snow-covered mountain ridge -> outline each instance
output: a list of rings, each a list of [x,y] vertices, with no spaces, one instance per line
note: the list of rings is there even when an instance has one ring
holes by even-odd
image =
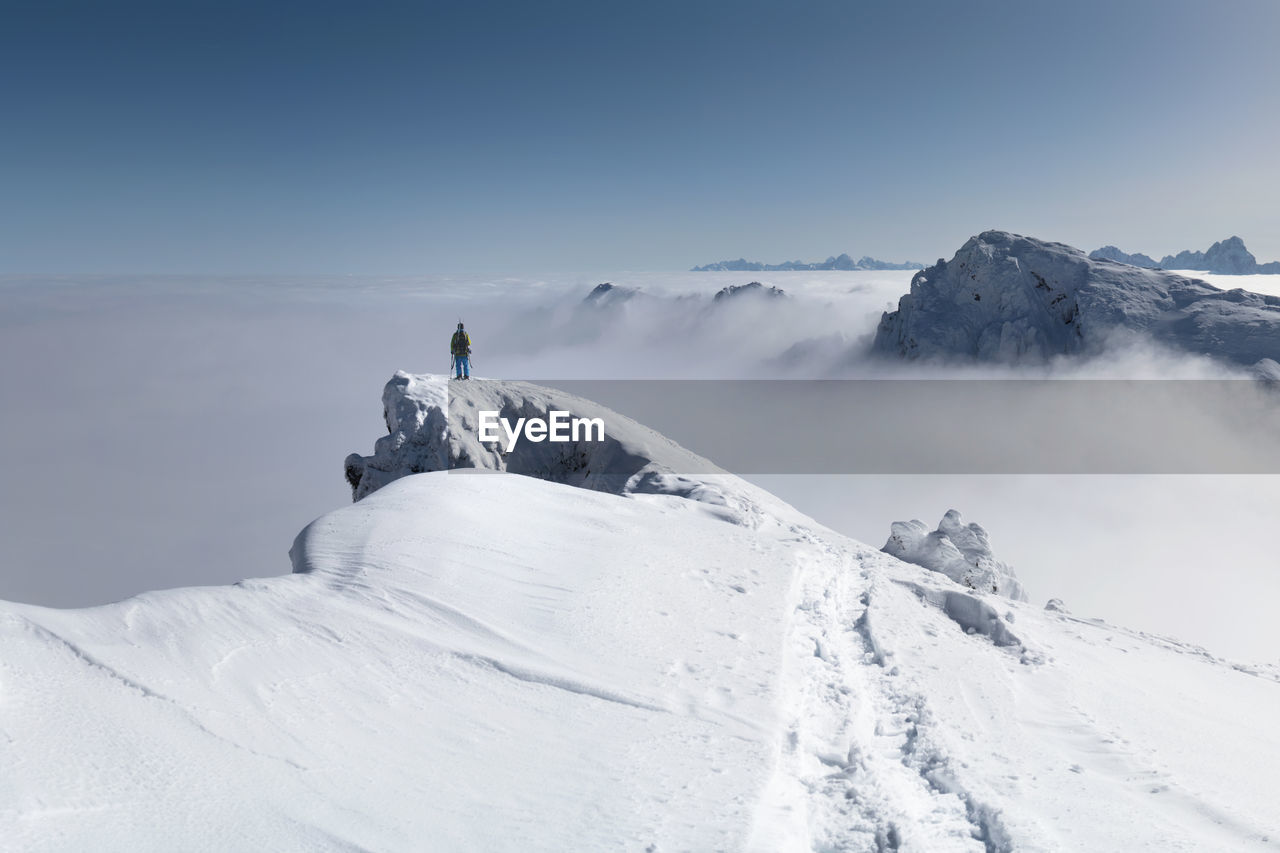
[[[390,430],[361,474],[384,479],[356,502],[312,522],[294,541],[294,574],[225,587],[154,592],[110,606],[71,612],[0,602],[0,838],[17,850],[929,850],[1276,849],[1280,687],[1270,670],[1243,671],[1194,648],[973,590],[824,528],[768,494],[726,474],[684,478],[686,488],[656,493],[635,486],[682,466],[677,445],[622,428],[615,452],[639,455],[620,489],[587,488],[509,473],[410,472],[413,466],[465,449],[479,468],[513,464],[437,432],[431,415],[486,401],[566,408],[585,405],[538,386],[468,384],[398,373],[384,399]]]
[[[1012,362],[1099,351],[1117,334],[1144,335],[1165,346],[1218,358],[1271,375],[1280,356],[1280,298],[1237,289],[1224,291],[1202,281],[1167,272],[1091,258],[1069,246],[997,231],[987,231],[967,241],[949,262],[943,260],[915,275],[897,310],[883,314],[872,347],[877,352],[911,359],[961,356],[981,360]]]

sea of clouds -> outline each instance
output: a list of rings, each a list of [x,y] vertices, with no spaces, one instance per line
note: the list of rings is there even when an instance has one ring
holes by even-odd
[[[527,277],[3,277],[0,286],[6,309],[0,316],[0,440],[7,451],[0,495],[0,598],[60,606],[90,606],[152,589],[287,573],[287,549],[297,531],[313,518],[350,500],[341,462],[350,451],[367,452],[382,431],[380,388],[396,369],[443,373],[449,368],[448,337],[460,318],[473,336],[476,375],[541,380],[659,378],[1235,378],[1242,374],[1206,358],[1170,352],[1130,338],[1100,357],[1024,367],[889,364],[866,355],[878,319],[907,289],[912,272],[813,272],[809,273],[622,273]],[[1273,658],[1280,630],[1269,626],[1263,603],[1280,593],[1268,521],[1280,495],[1279,476],[1046,476],[943,475],[811,476],[772,474],[759,481],[813,516],[871,544],[882,545],[891,521],[919,517],[933,525],[952,505],[989,529],[998,557],[1012,563],[1036,601],[1061,596],[1078,613],[1177,635],[1242,658]],[[716,291],[754,278],[787,291],[787,299],[711,299]],[[620,304],[589,305],[583,297],[605,280],[643,293]],[[1214,283],[1280,293],[1274,276]]]

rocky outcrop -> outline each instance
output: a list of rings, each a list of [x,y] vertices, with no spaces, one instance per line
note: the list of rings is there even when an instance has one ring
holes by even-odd
[[[1148,270],[1112,261],[1092,259],[1071,246],[990,230],[968,240],[950,261],[942,261],[916,274],[896,310],[883,315],[873,343],[874,351],[908,359],[957,357],[1006,363],[1102,350],[1116,330],[1147,335],[1165,345],[1250,366],[1264,359],[1280,357],[1280,298],[1236,289],[1225,292],[1203,281],[1160,270]]]
[[[686,450],[660,434],[598,404],[564,392],[524,382],[491,380],[449,381],[446,376],[415,375],[400,371],[386,384],[383,393],[383,411],[388,434],[378,439],[372,455],[349,454],[343,467],[355,501],[406,475],[435,471],[481,469],[528,475],[554,482],[611,493],[665,493],[714,502],[716,489],[690,475],[724,474],[709,461]],[[554,409],[581,418],[600,418],[605,424],[604,440],[561,442],[519,440],[510,452],[500,442],[481,442],[478,427],[478,412],[495,411],[513,423],[520,418],[547,418]]]

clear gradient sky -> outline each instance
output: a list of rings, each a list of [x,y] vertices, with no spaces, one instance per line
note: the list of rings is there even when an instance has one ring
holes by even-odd
[[[1107,242],[1158,256],[1239,234],[1261,260],[1280,259],[1280,8],[1275,0],[1139,0],[867,2],[510,2],[397,3],[0,0],[0,272],[256,272],[413,274],[422,272],[677,269],[728,257],[817,260],[840,251],[930,263],[982,229],[998,227],[1092,248]]]

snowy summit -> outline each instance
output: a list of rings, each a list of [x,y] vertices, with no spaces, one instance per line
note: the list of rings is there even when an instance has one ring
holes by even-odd
[[[1280,683],[1274,670],[1232,665],[1192,646],[1033,606],[920,567],[828,530],[767,493],[728,474],[685,476],[695,457],[652,431],[581,399],[526,383],[462,382],[398,373],[382,395],[389,434],[345,465],[358,500],[307,525],[291,549],[294,573],[225,587],[154,592],[105,607],[68,611],[0,602],[0,838],[13,850],[403,851],[728,850],[761,851],[1274,850],[1280,831],[1273,793],[1280,785]],[[616,442],[585,458],[524,448],[504,456],[473,440],[463,413],[481,405],[545,415],[550,409],[603,413]],[[985,538],[956,518],[940,528],[961,554],[987,556]]]

